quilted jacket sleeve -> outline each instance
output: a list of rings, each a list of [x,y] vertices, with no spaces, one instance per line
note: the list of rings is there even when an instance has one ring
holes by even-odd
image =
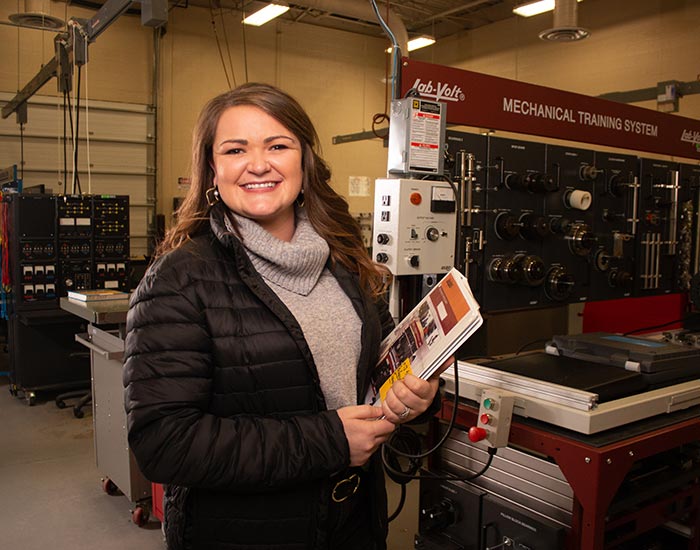
[[[208,412],[214,373],[212,354],[212,340],[202,313],[202,305],[182,269],[161,262],[154,265],[134,293],[127,319],[124,378],[129,444],[144,475],[152,481],[183,486],[227,489],[241,492],[283,487],[325,477],[343,469],[349,462],[349,452],[341,421],[335,411],[278,418],[250,415],[217,416]]]

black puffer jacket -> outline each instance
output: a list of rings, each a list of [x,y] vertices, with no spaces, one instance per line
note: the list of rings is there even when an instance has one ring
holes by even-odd
[[[166,484],[166,534],[170,548],[307,550],[328,548],[324,526],[331,492],[329,477],[349,466],[349,449],[338,413],[327,410],[312,356],[297,321],[256,272],[237,238],[224,229],[222,206],[212,208],[211,230],[158,260],[150,269],[133,295],[127,321],[124,377],[129,443],[143,474],[150,480]],[[363,401],[370,366],[376,362],[380,340],[393,328],[388,309],[368,299],[360,290],[355,276],[338,266],[331,269],[362,321],[362,349],[357,373],[358,403]],[[381,465],[375,455],[370,467],[370,482],[375,488],[373,529],[381,549],[386,533],[386,499]]]

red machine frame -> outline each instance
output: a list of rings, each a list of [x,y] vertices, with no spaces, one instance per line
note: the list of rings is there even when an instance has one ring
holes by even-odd
[[[606,523],[607,510],[622,482],[635,461],[652,456],[690,442],[700,440],[700,411],[699,416],[657,429],[614,443],[598,447],[513,420],[508,441],[516,446],[551,457],[558,465],[574,492],[573,518],[568,546],[569,550],[600,550],[616,546],[670,520],[690,513],[692,520],[692,534],[687,549],[696,549],[700,547],[700,485],[697,481],[671,498],[658,500],[653,504]],[[456,427],[466,430],[477,423],[477,409],[460,403],[457,410]],[[624,535],[605,546],[605,534],[626,522],[631,526]],[[450,421],[454,405],[446,399],[437,417],[440,421]]]

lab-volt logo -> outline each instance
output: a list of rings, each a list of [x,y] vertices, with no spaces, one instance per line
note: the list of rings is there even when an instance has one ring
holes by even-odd
[[[438,101],[444,100],[456,102],[465,100],[465,95],[459,85],[440,82],[433,83],[432,79],[427,82],[422,82],[420,78],[417,78],[412,87],[418,91],[423,96],[433,98]]]
[[[694,130],[696,131],[690,130],[684,130],[681,137],[681,141],[692,143],[698,145],[700,144],[700,131]]]

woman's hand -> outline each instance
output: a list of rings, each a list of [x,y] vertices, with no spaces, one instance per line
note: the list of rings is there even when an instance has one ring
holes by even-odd
[[[343,425],[350,451],[350,466],[363,466],[382,443],[386,441],[396,426],[382,417],[383,413],[382,408],[367,405],[341,407],[337,412]]]
[[[428,380],[423,380],[412,374],[407,375],[401,380],[395,381],[382,402],[382,409],[386,420],[396,424],[403,423],[415,418],[424,412],[432,403],[438,388],[440,374],[452,365],[455,359],[451,356]]]

